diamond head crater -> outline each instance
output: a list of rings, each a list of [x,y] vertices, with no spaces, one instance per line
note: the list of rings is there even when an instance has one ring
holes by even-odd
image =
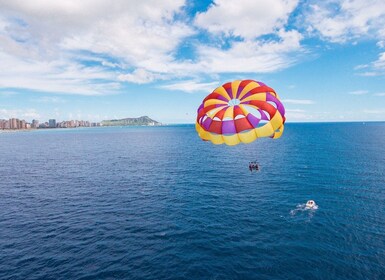
[[[147,116],[140,116],[142,117],[134,118],[115,119],[109,120],[104,120],[101,122],[102,126],[158,126],[163,124],[159,122],[152,119]]]

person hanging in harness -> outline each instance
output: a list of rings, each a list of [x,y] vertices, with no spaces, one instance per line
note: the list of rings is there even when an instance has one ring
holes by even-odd
[[[259,169],[259,167],[256,161],[252,162],[249,162],[249,169],[252,173],[253,170],[258,171]]]

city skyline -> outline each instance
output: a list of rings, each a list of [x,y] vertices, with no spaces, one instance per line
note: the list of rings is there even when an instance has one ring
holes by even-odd
[[[193,123],[202,99],[223,83],[238,79],[251,79],[264,82],[276,90],[286,108],[287,122],[351,121],[385,121],[385,2],[381,0],[349,0],[305,1],[293,0],[185,1],[181,0],[151,1],[76,1],[72,0],[55,2],[43,0],[39,1],[0,1],[0,119],[8,119],[16,116],[22,119],[87,119],[92,122],[147,115],[163,123]]]
[[[29,122],[23,119],[15,118],[8,119],[0,119],[0,130],[12,130],[27,129],[50,128],[65,128],[88,127],[96,127],[102,125],[98,122],[93,122],[81,120],[68,120],[56,121],[56,119],[49,119],[48,121],[40,123],[39,120],[34,119]]]

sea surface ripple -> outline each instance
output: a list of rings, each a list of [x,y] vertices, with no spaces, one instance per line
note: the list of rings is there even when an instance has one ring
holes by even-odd
[[[127,127],[47,130],[0,134],[0,279],[353,279],[385,279],[385,123],[314,123],[310,124],[287,124],[282,139],[259,139],[251,144],[231,147],[200,141],[192,125],[157,127]],[[315,200],[319,207],[316,211],[304,209],[301,205],[310,199]],[[262,170],[251,173],[248,169],[248,161],[258,160]]]

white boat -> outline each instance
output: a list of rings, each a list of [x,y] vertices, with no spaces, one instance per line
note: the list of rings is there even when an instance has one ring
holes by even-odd
[[[306,203],[306,208],[308,208],[312,209],[317,207],[317,206],[314,200],[308,200]]]

